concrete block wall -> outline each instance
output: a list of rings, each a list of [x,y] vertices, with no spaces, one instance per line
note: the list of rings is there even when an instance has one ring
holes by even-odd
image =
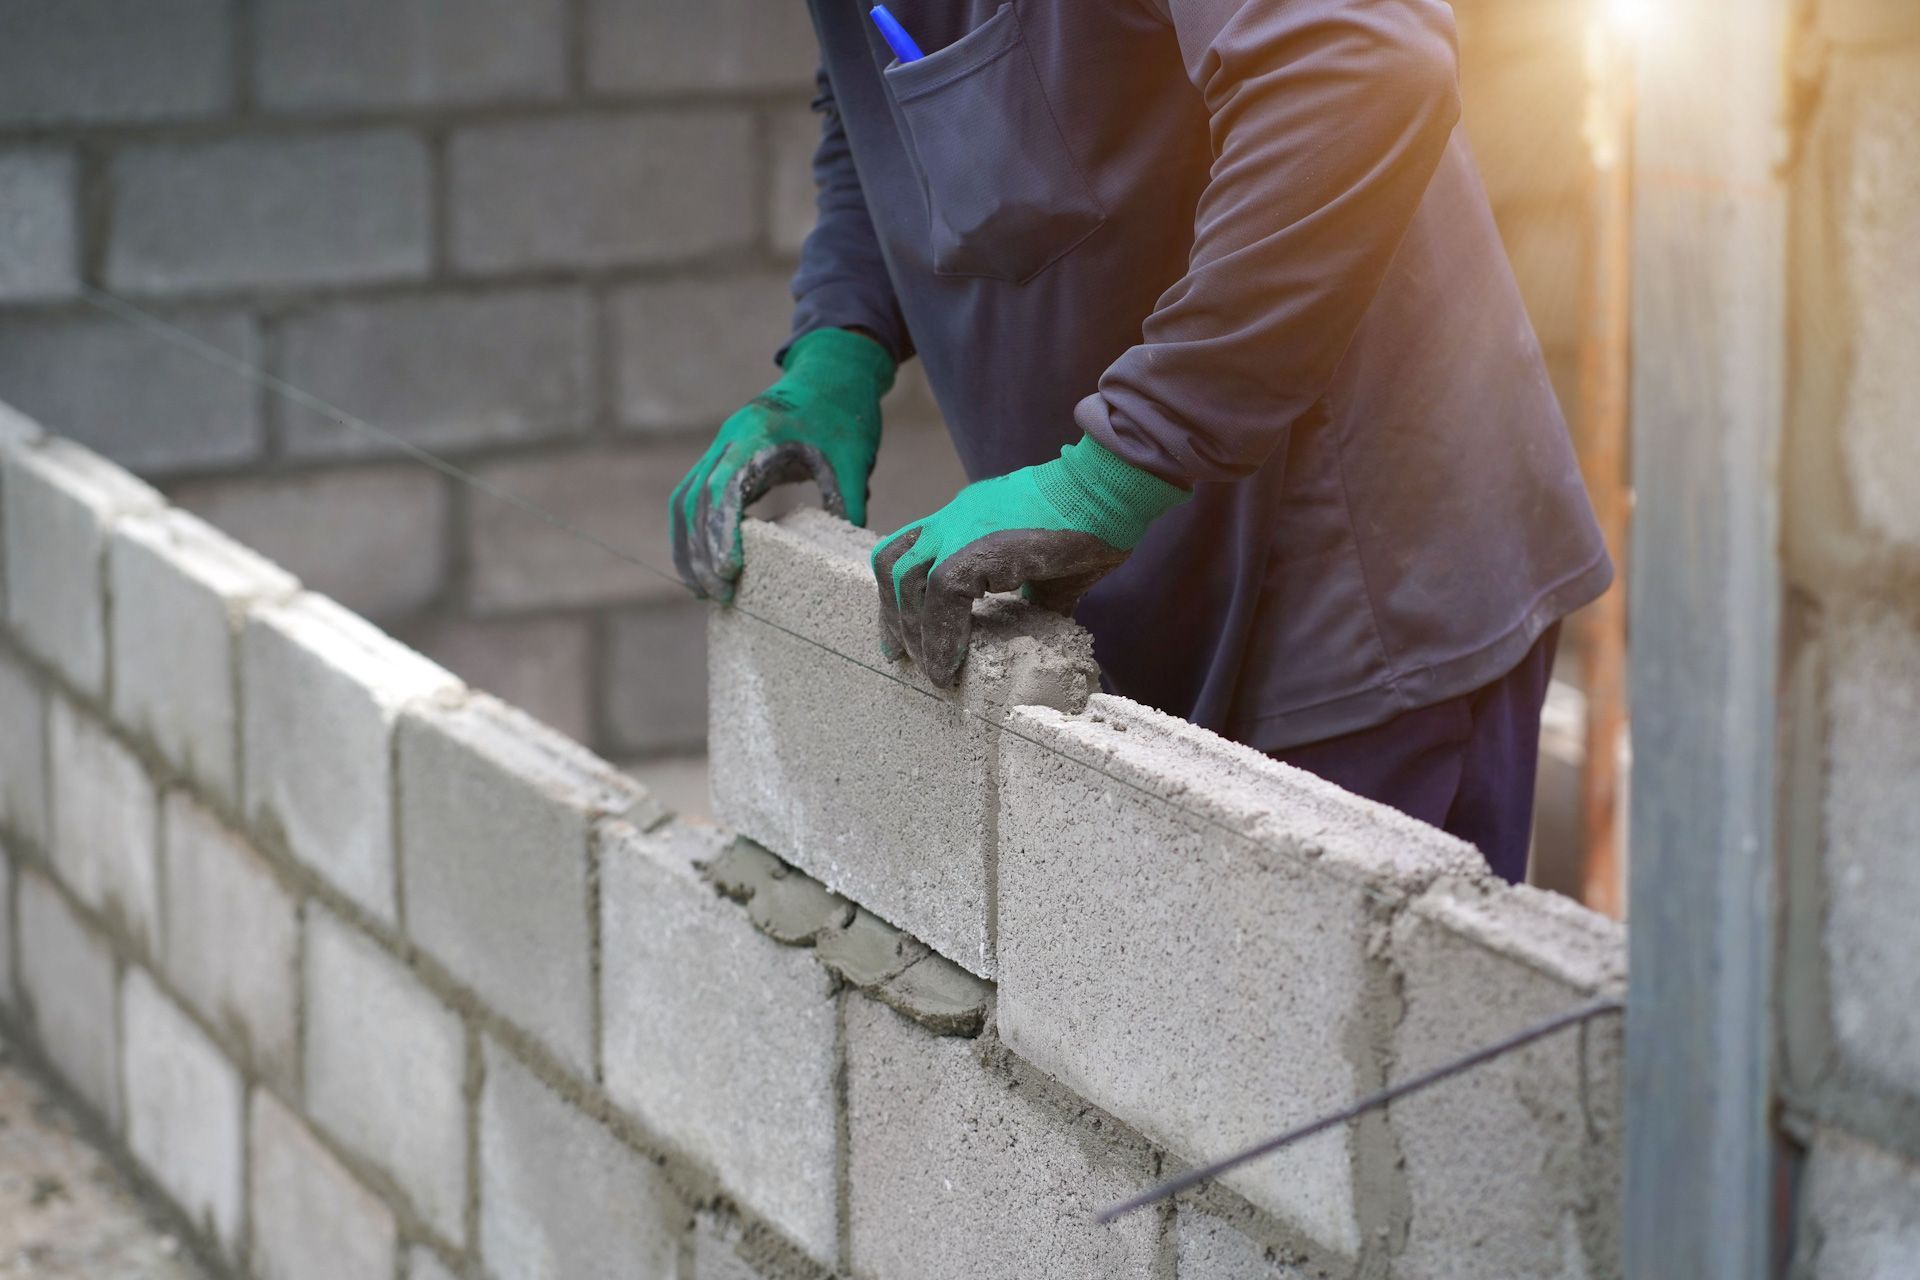
[[[718,794],[750,833],[678,817],[583,748],[455,678],[186,514],[149,500],[107,510],[87,501],[115,471],[80,446],[18,430],[0,444],[1,559],[10,579],[63,538],[93,606],[27,593],[0,636],[9,717],[0,764],[4,1030],[57,1074],[219,1270],[257,1276],[891,1278],[1610,1275],[1617,1165],[1619,1025],[1608,1020],[1167,1205],[1100,1228],[1096,1210],[1183,1167],[1557,1009],[1620,988],[1620,934],[1580,909],[1488,883],[1467,846],[1183,724],[1092,690],[1087,637],[1011,600],[984,607],[975,670],[951,698],[885,666],[869,645],[864,537],[813,512],[752,526],[741,606],[711,614],[716,687],[759,692],[718,706],[752,730],[715,735]],[[164,722],[194,726],[191,752],[122,683],[151,660],[140,644],[186,645],[227,677],[181,681]],[[34,601],[62,627],[99,627],[100,686],[85,686],[43,647]],[[861,752],[912,697],[925,758]]]
[[[480,686],[622,763],[699,752],[705,723],[700,613],[679,588],[403,460],[398,450],[86,304],[89,287],[122,296],[198,341],[474,471],[671,573],[662,514],[667,494],[722,418],[768,384],[788,316],[787,280],[811,220],[813,37],[803,5],[632,0],[396,0],[155,0],[130,18],[106,0],[33,3],[10,10],[0,65],[0,396],[163,487],[177,502]],[[890,403],[872,519],[890,527],[942,503],[963,480],[929,393],[911,370]]]
[[[1794,61],[1806,110],[1791,171],[1789,262],[1795,366],[1781,470],[1786,618],[1781,714],[1786,731],[1782,761],[1778,1072],[1787,1131],[1807,1152],[1796,1275],[1835,1278],[1899,1273],[1914,1258],[1920,1227],[1920,1014],[1910,996],[1920,954],[1910,922],[1920,907],[1920,881],[1911,852],[1920,841],[1920,737],[1920,524],[1912,497],[1920,483],[1920,451],[1913,429],[1920,391],[1911,338],[1920,319],[1920,250],[1904,231],[1920,218],[1920,13],[1897,0],[1822,0],[1805,14]]]

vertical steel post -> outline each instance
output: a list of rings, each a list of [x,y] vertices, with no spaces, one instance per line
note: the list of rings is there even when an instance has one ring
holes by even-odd
[[[1783,111],[1788,0],[1671,0],[1646,7],[1651,26],[1642,34],[1634,154],[1633,401],[1637,557],[1632,583],[1634,748],[1629,899],[1630,988],[1627,1039],[1626,1275],[1632,1280],[1757,1280],[1769,1267],[1772,824],[1780,584],[1778,464],[1785,373]]]

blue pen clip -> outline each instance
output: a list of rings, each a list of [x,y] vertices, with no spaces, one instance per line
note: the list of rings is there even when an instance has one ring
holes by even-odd
[[[883,4],[875,4],[871,11],[871,17],[900,63],[905,64],[920,60],[924,56],[917,44],[902,25]]]

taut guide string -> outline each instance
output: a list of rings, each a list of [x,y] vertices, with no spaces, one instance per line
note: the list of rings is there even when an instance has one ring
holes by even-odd
[[[415,461],[629,565],[690,592],[678,575],[576,526],[558,514],[498,486],[396,434],[348,412],[177,327],[114,294],[92,286],[83,286],[80,295],[87,304],[333,422],[381,440]],[[1205,1165],[1102,1211],[1097,1220],[1103,1223],[1176,1194],[1214,1176],[1498,1058],[1564,1028],[1623,1009],[1619,1000],[1601,1000],[1560,1013],[1440,1066],[1369,1095],[1332,1114],[1321,1117],[1213,1163]],[[1267,845],[1213,816],[1188,807],[1101,766],[1024,733],[974,708],[959,708],[993,729],[1056,755],[1276,858],[1304,865],[1304,855]],[[807,645],[944,705],[956,705],[937,693],[735,604],[733,610]],[[1355,881],[1352,887],[1382,903],[1391,900],[1379,890]]]

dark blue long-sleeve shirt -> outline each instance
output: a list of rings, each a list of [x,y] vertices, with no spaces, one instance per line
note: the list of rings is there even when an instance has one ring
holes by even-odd
[[[902,0],[890,4],[929,56],[897,65],[856,0],[809,0],[821,46],[820,216],[795,279],[795,335],[826,325],[868,328],[903,358],[918,352],[967,471],[977,479],[1047,460],[1084,431],[1126,459],[1195,490],[1079,608],[1110,686],[1267,750],[1345,733],[1486,684],[1512,667],[1547,626],[1605,589],[1612,573],[1532,331],[1461,133],[1451,10],[1440,0]]]

